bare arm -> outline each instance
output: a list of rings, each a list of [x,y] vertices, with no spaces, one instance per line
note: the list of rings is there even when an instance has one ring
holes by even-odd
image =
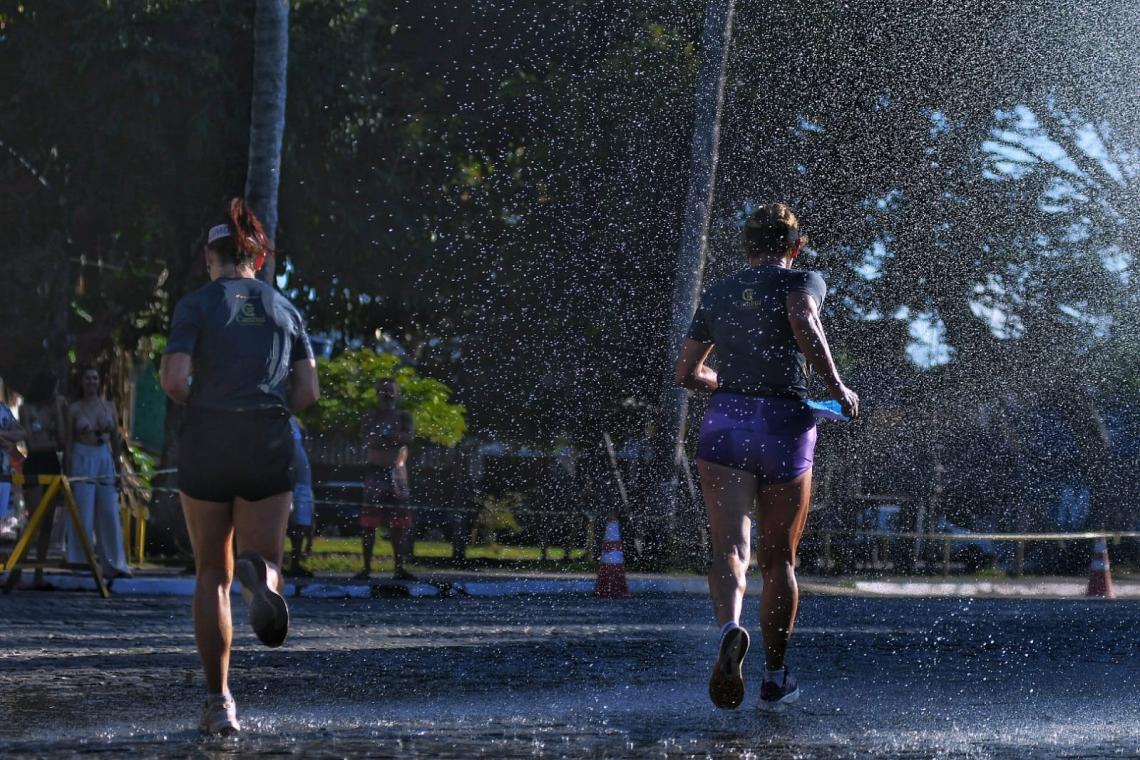
[[[859,399],[857,395],[843,384],[833,360],[824,331],[815,299],[809,294],[801,292],[792,292],[787,295],[786,304],[790,326],[799,348],[813,369],[822,379],[835,399],[839,401],[845,414],[851,417],[858,416]]]
[[[26,432],[20,421],[14,416],[10,414],[9,409],[3,409],[4,418],[10,418],[10,425],[4,429],[0,429],[0,446],[7,448],[13,447],[18,443],[26,438]],[[21,417],[23,417],[23,410],[21,410]]]
[[[26,433],[24,428],[17,422],[9,428],[0,432],[0,442],[9,447],[14,446],[26,438]]]
[[[289,407],[295,414],[300,412],[316,403],[320,398],[320,392],[315,359],[308,358],[292,363],[289,386]]]
[[[678,385],[693,390],[700,390],[713,391],[720,387],[716,371],[704,364],[715,345],[712,343],[704,344],[686,337],[676,362],[675,373],[675,380]]]
[[[192,358],[190,354],[184,353],[170,353],[162,357],[160,367],[160,384],[167,396],[177,403],[185,403],[189,397],[190,393],[189,379],[192,371]]]
[[[410,413],[406,412],[400,412],[400,424],[399,428],[393,437],[393,442],[397,445],[409,445],[413,442],[415,434],[414,419]]]

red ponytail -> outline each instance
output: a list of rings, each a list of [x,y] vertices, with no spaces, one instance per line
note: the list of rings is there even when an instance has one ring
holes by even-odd
[[[230,201],[227,217],[233,236],[238,260],[252,260],[254,271],[258,271],[264,264],[266,257],[273,254],[273,246],[260,222],[243,198],[237,197]]]

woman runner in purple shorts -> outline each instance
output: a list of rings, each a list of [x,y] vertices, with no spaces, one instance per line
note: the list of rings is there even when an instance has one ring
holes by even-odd
[[[770,204],[751,214],[746,225],[744,245],[749,267],[705,290],[676,364],[676,382],[687,388],[713,392],[700,432],[697,460],[711,530],[712,556],[708,585],[722,639],[709,683],[710,698],[717,707],[737,708],[745,697],[742,663],[749,646],[749,635],[739,624],[749,562],[751,517],[754,502],[758,523],[759,560],[763,579],[760,616],[767,665],[759,699],[762,708],[779,710],[799,698],[799,690],[784,661],[799,601],[794,568],[797,547],[807,520],[816,429],[813,414],[804,404],[810,371],[814,369],[850,418],[858,415],[859,397],[842,383],[832,358],[818,313],[827,289],[820,274],[790,268],[805,242],[794,214],[784,204]],[[704,364],[715,347],[718,359],[717,371]]]

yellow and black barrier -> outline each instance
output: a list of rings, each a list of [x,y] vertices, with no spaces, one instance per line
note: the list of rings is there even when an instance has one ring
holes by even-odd
[[[13,473],[10,479],[14,485],[38,485],[46,487],[38,505],[34,509],[12,552],[4,563],[0,563],[0,571],[7,571],[10,576],[22,567],[34,566],[40,563],[26,563],[22,561],[50,510],[55,509],[55,498],[62,493],[65,509],[75,529],[86,559],[95,579],[97,589],[103,598],[110,598],[109,589],[103,577],[100,564],[95,556],[87,530],[81,519],[69,478],[63,475],[41,475],[27,478],[21,474]]]
[[[149,510],[146,499],[141,496],[138,489],[133,487],[124,487],[121,491],[120,513],[125,551],[129,563],[137,566],[145,564],[145,545]]]

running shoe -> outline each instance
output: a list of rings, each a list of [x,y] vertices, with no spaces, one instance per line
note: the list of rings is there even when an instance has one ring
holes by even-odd
[[[750,645],[749,635],[745,629],[738,627],[727,631],[721,639],[718,658],[714,665],[709,683],[709,697],[716,707],[726,709],[736,709],[743,701],[745,688],[743,679],[742,664]]]
[[[800,693],[796,680],[785,665],[781,682],[765,680],[761,687],[760,704],[761,709],[774,712],[782,712],[788,704],[793,703],[799,699]]]
[[[249,600],[251,626],[261,642],[270,647],[280,647],[287,637],[289,621],[288,608],[284,598],[267,584],[267,564],[261,556],[254,552],[245,552],[238,557],[235,564],[235,572],[244,589],[250,592],[251,596]]]
[[[418,580],[417,576],[414,575],[402,568],[394,570],[393,579],[399,581],[404,581],[413,582]]]
[[[240,732],[240,726],[236,718],[236,705],[232,697],[221,695],[209,695],[204,705],[199,726],[201,733],[205,735],[231,735]]]

